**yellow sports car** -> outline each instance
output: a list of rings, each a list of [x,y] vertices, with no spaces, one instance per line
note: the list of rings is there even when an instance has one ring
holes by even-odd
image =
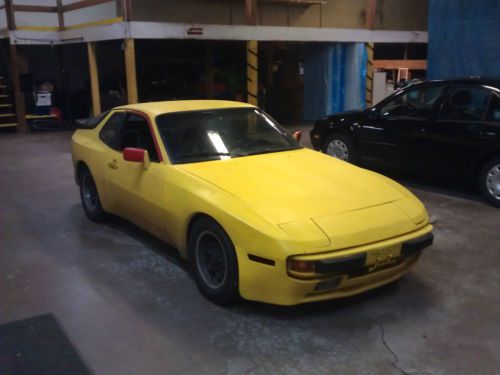
[[[177,249],[192,264],[194,277],[201,292],[213,302],[228,303],[238,297],[282,305],[290,305],[353,295],[391,282],[401,277],[433,241],[432,229],[425,208],[413,194],[390,179],[312,150],[304,148],[271,118],[256,107],[242,103],[223,101],[173,101],[130,105],[116,108],[80,125],[72,139],[75,173],[85,214],[91,219],[100,222],[110,213],[124,217]]]

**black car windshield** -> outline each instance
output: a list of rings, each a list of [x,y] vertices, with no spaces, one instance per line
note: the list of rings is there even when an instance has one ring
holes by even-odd
[[[252,155],[299,149],[301,147],[290,134],[266,114],[254,108],[234,108],[230,109],[221,109],[171,113],[157,116],[156,120],[159,131],[172,163],[177,164],[198,162],[247,156]]]

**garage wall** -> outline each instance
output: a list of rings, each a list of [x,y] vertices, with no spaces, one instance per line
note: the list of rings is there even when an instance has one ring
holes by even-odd
[[[118,17],[119,15],[117,11],[117,4],[114,2],[107,2],[109,3],[100,4],[89,7],[76,10],[75,11],[67,12],[64,15],[65,25],[68,26],[84,23],[98,21]],[[63,0],[63,5],[74,3],[81,0]]]
[[[267,4],[261,0],[258,9],[257,18],[259,25],[274,26],[345,28],[365,28],[365,12],[366,0],[328,0],[326,4],[306,6],[279,4]],[[133,19],[140,21],[194,23],[206,24],[241,25],[246,23],[245,18],[244,1],[234,2],[227,2],[211,0],[133,0]],[[379,0],[376,21],[376,28],[392,30],[427,30],[427,16],[428,12],[427,1],[421,0]]]
[[[45,13],[23,12],[15,12],[15,20],[16,26],[51,26],[55,27],[58,26],[58,17],[57,13]],[[57,4],[56,0],[13,0],[13,4],[18,5],[33,5],[52,6],[56,6]]]
[[[112,1],[107,3],[96,5],[64,13],[65,26],[69,26],[113,18],[120,16],[117,10],[117,3]],[[58,13],[26,12],[20,12],[16,11],[15,16],[16,26],[21,27],[32,26],[55,27],[59,26]],[[13,4],[20,5],[30,5],[57,6],[57,0],[13,0]],[[2,9],[0,15],[0,27],[6,27],[6,21],[5,10]],[[63,0],[63,4],[66,5],[80,1],[81,0]]]

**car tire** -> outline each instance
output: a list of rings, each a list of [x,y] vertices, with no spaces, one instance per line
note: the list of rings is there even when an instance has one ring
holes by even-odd
[[[336,133],[332,133],[327,137],[323,143],[322,152],[338,159],[352,163],[356,161],[356,151],[351,140],[348,136],[342,134]]]
[[[84,211],[87,217],[93,221],[98,222],[102,222],[108,218],[108,214],[103,210],[95,182],[91,173],[89,169],[85,167],[81,171],[79,175],[80,195],[81,200]]]
[[[220,225],[213,220],[207,217],[202,217],[194,223],[189,233],[188,240],[188,253],[196,283],[201,293],[208,299],[220,305],[226,305],[234,302],[239,298],[238,285],[238,265],[236,253],[233,244],[229,237]]]
[[[479,186],[482,193],[487,202],[496,207],[500,207],[500,157],[495,157],[484,164],[480,172],[479,177]]]

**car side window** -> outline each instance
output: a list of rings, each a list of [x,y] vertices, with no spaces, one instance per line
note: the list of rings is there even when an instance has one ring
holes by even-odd
[[[437,101],[441,95],[445,85],[432,85],[430,86],[410,88],[387,103],[380,108],[380,113],[383,117],[392,118],[403,118],[426,119],[429,117]]]
[[[487,121],[498,122],[500,123],[500,97],[494,94],[492,96],[486,118]]]
[[[148,151],[149,157],[152,162],[159,162],[159,159],[155,144],[149,126],[148,121],[142,116],[134,114],[128,114],[121,132],[120,146],[119,150],[121,151],[126,148],[131,147],[144,149]]]
[[[107,145],[113,149],[119,150],[117,139],[119,133],[124,121],[125,117],[125,113],[121,112],[113,113],[101,130],[99,134],[100,139]]]
[[[473,87],[460,86],[451,88],[444,105],[439,115],[439,119],[451,120],[476,121],[483,120],[491,93],[489,90],[479,87]]]

